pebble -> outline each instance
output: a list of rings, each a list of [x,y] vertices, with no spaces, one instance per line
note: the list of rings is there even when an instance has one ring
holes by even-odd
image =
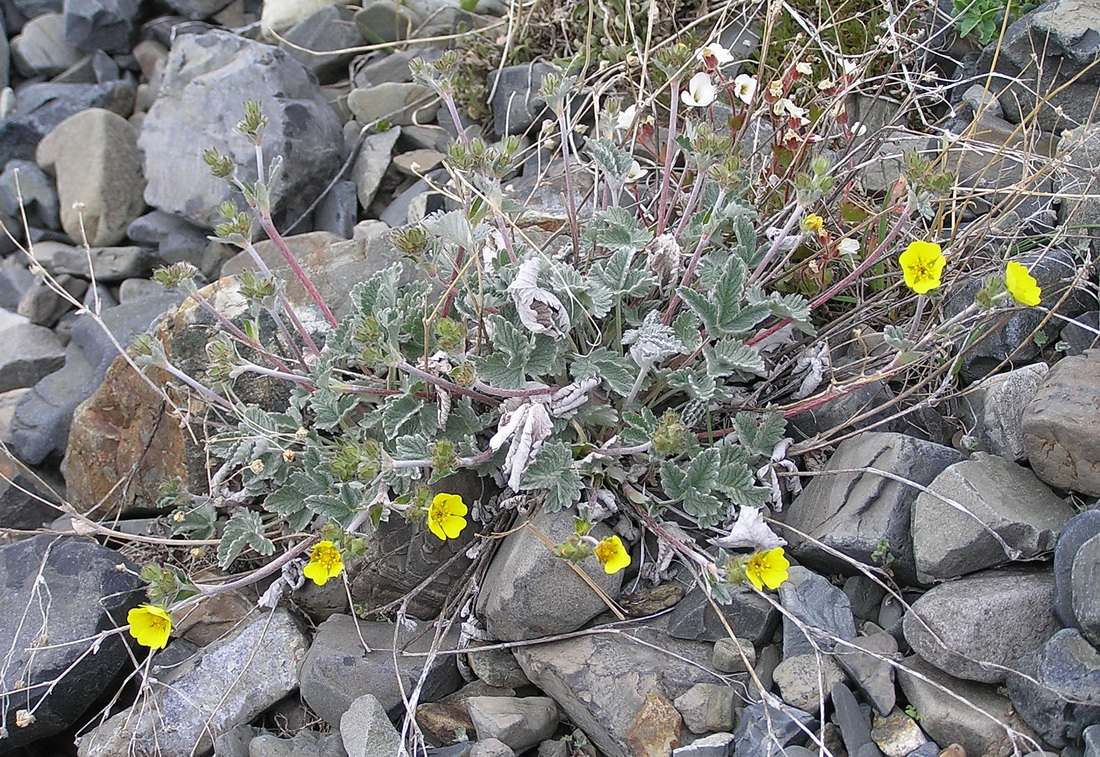
[[[553,735],[560,718],[557,704],[549,697],[472,697],[466,700],[467,709],[479,739],[498,739],[517,752],[523,752]]]

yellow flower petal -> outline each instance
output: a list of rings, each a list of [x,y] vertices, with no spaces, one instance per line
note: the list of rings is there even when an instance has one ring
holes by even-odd
[[[317,543],[312,549],[309,562],[302,573],[317,585],[322,586],[331,578],[338,576],[343,570],[344,566],[340,552],[331,541],[326,540]]]
[[[594,548],[594,553],[603,566],[606,574],[614,574],[628,567],[631,560],[619,536],[615,535],[603,540]]]
[[[771,589],[776,589],[788,579],[788,571],[790,563],[785,556],[783,548],[776,548],[765,552],[756,553],[750,560],[745,569],[746,576],[757,590],[763,590],[764,585]]]
[[[915,292],[919,294],[925,294],[941,285],[941,274],[946,264],[946,260],[942,253],[942,248],[938,244],[921,241],[913,241],[899,257],[899,263],[902,269],[906,285]]]
[[[430,531],[438,538],[442,540],[458,538],[468,524],[464,516],[468,513],[468,507],[462,500],[461,496],[456,494],[440,493],[435,495],[428,511],[427,521]]]
[[[1041,303],[1041,290],[1036,281],[1024,265],[1014,261],[1009,261],[1006,266],[1005,277],[1006,288],[1017,303],[1027,306],[1035,306]]]
[[[131,636],[135,638],[140,645],[155,649],[161,649],[165,647],[168,641],[172,627],[172,617],[164,608],[149,604],[143,604],[129,610],[127,620],[130,625],[129,632]]]

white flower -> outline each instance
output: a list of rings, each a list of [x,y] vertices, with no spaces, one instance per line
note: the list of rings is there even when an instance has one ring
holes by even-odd
[[[835,86],[835,82],[832,79],[826,78],[819,81],[816,86],[819,90],[824,91],[831,89]]]
[[[854,258],[858,253],[860,249],[859,241],[853,238],[846,238],[839,241],[837,245],[837,250],[840,255],[846,258]]]
[[[624,180],[626,184],[634,183],[645,177],[648,173],[648,170],[644,168],[636,161],[633,161],[629,170]]]
[[[622,130],[628,130],[633,124],[637,115],[638,105],[634,104],[624,109],[617,117],[616,122],[616,128]]]
[[[733,62],[735,57],[724,47],[716,42],[712,42],[700,49],[697,53],[696,57],[701,61],[706,63],[708,58],[713,59],[718,67]]]
[[[747,105],[750,104],[756,92],[758,85],[756,77],[743,73],[737,76],[734,80],[734,93],[736,97]]]
[[[852,135],[856,137],[863,136],[868,130],[867,124],[857,121],[851,122],[850,128]]]
[[[859,64],[854,60],[841,58],[840,63],[843,74],[847,76],[856,73]]]
[[[785,115],[789,118],[799,120],[802,124],[809,123],[806,117],[806,111],[793,103],[789,98],[782,98],[774,103],[773,108],[774,115],[781,116]]]
[[[708,73],[701,72],[694,75],[689,81],[687,91],[681,93],[681,100],[687,105],[693,107],[708,107],[715,101],[717,94],[717,89]]]
[[[798,73],[805,76],[811,76],[813,72],[812,66],[806,62],[798,62],[795,68]]]

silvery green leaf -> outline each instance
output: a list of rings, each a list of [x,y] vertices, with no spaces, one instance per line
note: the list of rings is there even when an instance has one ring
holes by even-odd
[[[574,379],[593,377],[601,379],[616,393],[624,397],[629,393],[637,373],[636,367],[629,359],[606,348],[596,348],[586,355],[578,355],[570,366],[570,373]]]
[[[632,254],[646,247],[653,237],[652,232],[641,226],[635,215],[623,208],[617,206],[595,212],[585,226],[583,239],[591,245],[604,248],[610,252],[628,252]]]
[[[776,412],[757,415],[745,412],[735,414],[733,424],[738,439],[742,447],[753,457],[768,459],[775,447],[784,436],[786,423],[782,413]]]
[[[556,512],[572,506],[580,497],[583,486],[580,476],[575,467],[570,450],[560,442],[554,441],[544,445],[536,458],[527,468],[522,481],[522,490],[527,491],[543,491],[545,495],[543,507],[548,512]]]
[[[598,138],[585,141],[585,149],[592,158],[603,168],[609,179],[616,183],[621,184],[626,178],[630,170],[633,160],[631,154],[623,150],[606,138]]]
[[[758,508],[743,506],[740,510],[737,520],[728,534],[718,538],[708,540],[710,544],[721,548],[733,550],[744,549],[750,549],[765,551],[785,546],[787,541],[776,535],[763,519],[762,510]]]
[[[475,234],[470,222],[463,211],[456,210],[447,212],[437,211],[424,218],[421,223],[425,229],[445,242],[468,251],[477,249],[475,242]]]
[[[904,329],[892,324],[884,326],[883,333],[884,341],[892,348],[900,352],[904,352],[912,349],[916,343],[908,338]]]
[[[180,508],[183,515],[183,520],[177,522],[172,518],[172,535],[187,535],[189,539],[202,540],[215,538],[218,514],[215,505],[207,500],[195,507]]]
[[[616,297],[638,298],[648,295],[658,282],[648,271],[633,267],[634,252],[627,249],[616,250],[607,260],[594,266],[593,276]]]
[[[275,544],[264,535],[262,518],[257,512],[245,509],[238,509],[225,525],[222,537],[218,547],[218,559],[220,567],[226,568],[247,548],[251,548],[258,554],[265,556],[273,554],[275,550]]]
[[[682,352],[685,347],[672,328],[661,323],[661,314],[654,310],[646,315],[645,319],[639,328],[630,330],[624,334],[622,342],[624,346],[629,346],[631,356],[640,367],[649,367],[662,360]]]
[[[738,371],[763,376],[767,375],[762,357],[756,350],[740,341],[733,339],[723,339],[708,347],[704,351],[707,367],[707,372],[713,377],[723,377]]]
[[[570,320],[565,308],[556,295],[539,287],[537,282],[541,264],[539,258],[533,256],[521,264],[515,278],[507,290],[511,296],[521,321],[525,327],[535,334],[547,334],[555,338],[561,338],[570,330]]]

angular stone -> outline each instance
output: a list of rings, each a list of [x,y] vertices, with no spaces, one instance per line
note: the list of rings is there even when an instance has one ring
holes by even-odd
[[[104,283],[116,283],[129,278],[148,276],[164,263],[156,253],[148,248],[136,246],[124,246],[122,247],[99,247],[88,250],[74,249],[55,258],[54,267],[57,272],[74,275]]]
[[[366,2],[361,10],[356,13],[355,21],[364,37],[372,43],[401,41],[409,38],[413,30],[422,20],[419,14],[406,4],[400,5],[389,0],[376,0],[372,2]]]
[[[156,669],[157,677],[149,679],[151,700],[118,713],[79,739],[79,757],[121,757],[135,753],[156,753],[165,757],[186,757],[211,750],[215,737],[252,719],[292,691],[297,686],[298,672],[308,647],[308,639],[288,612],[282,609],[258,617],[230,638],[210,646],[179,664]]]
[[[514,654],[532,682],[556,701],[570,721],[580,728],[600,751],[608,757],[632,757],[635,753],[629,739],[643,713],[669,712],[657,702],[646,703],[650,693],[664,699],[672,713],[676,712],[669,702],[684,693],[697,683],[718,683],[718,678],[706,668],[709,644],[672,639],[662,630],[663,618],[646,626],[628,628],[617,634],[586,635],[554,642],[516,648]]]
[[[431,122],[440,106],[439,98],[428,88],[412,82],[385,82],[374,85],[369,89],[352,89],[347,98],[347,105],[353,115],[360,123],[369,124],[384,120],[392,125],[399,126]]]
[[[365,41],[357,26],[352,21],[357,12],[351,7],[339,4],[325,6],[299,22],[282,36],[285,41],[280,43],[290,56],[299,62],[323,82],[347,75],[347,67],[355,55],[350,49],[362,46]]]
[[[419,701],[428,702],[435,701],[457,689],[460,681],[454,655],[435,656],[430,662],[426,656],[405,656],[402,652],[418,653],[427,652],[433,644],[433,633],[425,625],[414,621],[415,626],[396,634],[393,623],[360,620],[348,615],[333,615],[319,626],[301,670],[301,694],[308,705],[329,724],[336,724],[354,701],[365,694],[374,695],[389,714],[397,714],[403,705],[402,690],[409,691],[424,674],[424,682]],[[399,645],[395,668],[394,650],[395,637]],[[447,649],[455,640],[449,637],[443,643]],[[457,636],[457,628],[453,628],[450,636]]]
[[[386,757],[399,754],[403,747],[403,741],[400,734],[390,721],[385,708],[372,694],[364,694],[353,701],[347,711],[342,714],[339,720],[340,735],[348,757]]]
[[[57,193],[53,182],[34,162],[22,160],[12,160],[5,165],[0,180],[0,208],[6,214],[14,218],[21,217],[21,209],[26,211],[29,225],[56,229],[60,228],[60,221]],[[8,230],[14,232],[14,228],[7,226]],[[20,205],[20,197],[22,201],[22,209]]]
[[[697,587],[691,589],[670,614],[668,633],[675,638],[717,642],[728,637],[727,624],[736,637],[745,639],[756,646],[769,641],[779,622],[779,613],[771,603],[747,586],[737,586],[730,589],[731,601],[727,604],[716,603],[721,612],[721,618],[706,593]]]
[[[1019,715],[1051,746],[1061,748],[1081,738],[1085,728],[1100,721],[1100,653],[1076,629],[1061,629],[1038,648],[1017,662],[1018,673],[1010,673],[1007,680],[1008,695]]]
[[[82,59],[51,80],[56,83],[92,83],[116,80],[120,78],[120,71],[118,65],[111,56],[102,50],[98,50],[93,53],[86,55]]]
[[[1093,496],[1100,495],[1100,384],[1095,379],[1100,373],[1100,350],[1089,350],[1082,355],[1064,358],[1055,365],[1025,412],[1023,425],[1024,441],[1030,463],[1037,476],[1054,487],[1074,490]]]
[[[548,64],[538,62],[495,69],[489,73],[487,86],[492,95],[490,102],[493,118],[494,133],[498,136],[521,134],[534,124],[546,107],[546,103],[539,95],[542,80],[555,69]]]
[[[823,651],[832,651],[837,645],[837,639],[850,640],[856,637],[854,619],[847,596],[823,577],[801,566],[794,566],[789,571],[789,579],[779,587],[780,602],[786,611],[783,620],[783,659],[803,654],[814,654],[815,646]],[[807,632],[813,637],[812,643],[807,636]]]
[[[71,116],[56,126],[39,144],[36,155],[37,165],[57,176],[62,226],[71,239],[97,247],[115,245],[124,238],[128,225],[142,213],[145,206],[143,197],[144,185],[140,153],[137,148],[137,135],[126,119],[106,109],[92,108]]]
[[[1071,575],[1073,609],[1082,635],[1095,646],[1100,647],[1100,536],[1094,536],[1081,546],[1074,560]]]
[[[340,161],[341,127],[337,117],[306,70],[279,49],[225,31],[213,30],[200,35],[178,35],[166,62],[160,94],[146,116],[138,143],[143,152],[146,181],[145,199],[153,207],[176,214],[206,229],[221,221],[219,207],[224,201],[243,202],[226,181],[213,177],[202,157],[203,149],[214,149],[232,160],[241,181],[254,181],[256,176],[254,147],[231,129],[210,130],[210,113],[221,114],[229,124],[240,120],[243,101],[258,100],[268,123],[263,133],[262,148],[266,161],[280,155],[285,162],[281,180],[272,188],[271,202],[276,222],[304,211],[337,171]],[[272,4],[264,3],[265,16]]]
[[[320,733],[308,730],[301,731],[291,738],[280,738],[276,736],[248,726],[239,726],[231,732],[218,737],[215,741],[215,757],[349,757],[338,732]],[[228,751],[223,740],[235,733],[240,729],[249,736],[243,744],[243,749],[238,753]]]
[[[1093,310],[1078,316],[1075,321],[1066,325],[1062,330],[1061,339],[1069,346],[1066,350],[1066,355],[1079,355],[1087,350],[1100,347],[1100,311]]]
[[[97,634],[124,624],[127,611],[143,600],[137,569],[118,553],[85,539],[39,535],[0,547],[0,609],[5,617],[21,619],[17,623],[0,623],[0,642],[9,660],[0,673],[0,683],[5,691],[20,690],[20,695],[4,700],[4,722],[15,724],[18,710],[33,709],[35,719],[24,728],[9,728],[3,747],[10,751],[55,734],[70,726],[107,688],[130,659],[121,637],[112,633],[101,639]],[[120,563],[135,572],[119,571]]]
[[[231,4],[232,0],[164,0],[165,4],[176,12],[192,20],[196,20],[208,18],[216,14],[227,6]]]
[[[788,509],[786,523],[794,530],[784,534],[790,544],[790,550],[801,562],[824,571],[853,573],[851,561],[874,564],[874,556],[885,543],[894,559],[890,566],[904,582],[915,582],[916,574],[910,533],[912,506],[919,492],[902,481],[910,481],[927,487],[947,466],[962,461],[962,455],[953,449],[896,433],[865,432],[841,443],[826,465],[822,475],[815,476]],[[829,473],[842,470],[860,471],[853,473]],[[830,549],[843,554],[847,559],[841,559]],[[891,477],[878,474],[876,470],[886,471]],[[799,537],[795,531],[805,534],[810,538]]]
[[[138,0],[64,0],[65,39],[75,47],[86,52],[101,50],[114,53],[130,52],[132,40],[142,3]]]
[[[369,208],[390,163],[392,150],[401,130],[396,126],[386,131],[368,136],[364,139],[350,175],[357,187],[359,202],[364,209]]]
[[[861,709],[852,692],[842,682],[833,686],[831,693],[836,722],[840,730],[844,745],[849,755],[855,755],[864,749],[868,752],[867,757],[881,757],[881,752],[871,739],[871,725],[868,715]]]
[[[1081,546],[1094,537],[1100,534],[1100,509],[1093,508],[1077,515],[1066,524],[1055,546],[1054,557],[1054,567],[1055,589],[1054,610],[1056,615],[1065,626],[1079,628],[1079,622],[1074,611],[1073,602],[1072,573],[1074,560]]]
[[[903,757],[918,749],[929,740],[914,720],[899,709],[895,709],[886,716],[875,715],[871,735],[874,742],[886,757]]]
[[[732,754],[742,757],[774,757],[791,753],[785,748],[793,744],[804,743],[809,732],[813,732],[816,725],[816,719],[810,714],[784,704],[772,695],[765,694],[762,702],[751,704],[745,707],[734,735],[734,746]]]
[[[270,32],[274,32],[281,35],[298,23],[327,5],[337,4],[337,0],[265,0],[260,21],[265,34],[271,37]]]
[[[869,636],[856,638],[851,642],[851,646],[839,646],[836,651],[836,661],[858,686],[868,700],[880,714],[885,716],[893,709],[896,702],[896,693],[894,683],[894,667],[891,663],[898,655],[898,642],[890,633],[880,632]]]
[[[974,430],[969,433],[974,445],[973,449],[994,454],[1016,463],[1026,458],[1022,425],[1024,409],[1033,398],[1050,371],[1046,363],[1036,363],[1006,373],[989,376],[963,395],[959,404],[960,413],[966,427]]]
[[[786,656],[774,671],[773,678],[779,689],[783,701],[792,706],[808,712],[816,712],[824,701],[828,701],[833,685],[845,681],[844,673],[830,655],[799,654],[794,656]]]
[[[918,578],[925,583],[955,577],[1020,559],[1029,559],[1051,551],[1062,528],[1076,512],[1027,469],[992,455],[976,452],[972,458],[948,467],[917,497],[912,509],[912,533]]]
[[[696,740],[687,745],[676,748],[672,752],[672,757],[727,757],[730,751],[734,737],[732,733],[715,733]]]
[[[194,225],[179,217],[159,210],[155,210],[137,218],[127,227],[126,235],[130,240],[139,245],[156,248],[158,256],[167,264],[184,261],[189,262],[197,267],[201,265],[203,254],[209,243],[206,230]]]
[[[510,650],[506,649],[487,649],[479,652],[477,644],[471,644],[468,650],[467,659],[471,669],[480,680],[491,686],[502,688],[520,688],[531,685],[525,674]]]
[[[64,274],[55,275],[55,284],[68,293],[69,297],[64,297],[43,281],[37,283],[23,295],[16,308],[17,313],[27,318],[33,323],[52,328],[64,314],[73,309],[72,299],[80,300],[88,288],[87,283]]]
[[[0,330],[0,341],[7,346],[0,355],[0,392],[6,392],[13,389],[30,387],[45,376],[61,368],[65,359],[65,349],[60,340],[51,330],[25,322]]]
[[[748,639],[731,639],[727,637],[716,641],[711,656],[711,664],[716,670],[727,673],[746,672],[755,665],[757,657],[754,645]]]
[[[497,739],[491,738],[489,739],[480,740],[472,746],[470,753],[470,757],[516,757],[516,752],[503,742]]]
[[[736,711],[739,707],[740,699],[733,687],[719,684],[699,683],[674,700],[674,705],[683,719],[684,724],[692,733],[701,734],[733,730],[736,719]]]
[[[516,752],[522,752],[552,736],[559,722],[558,708],[554,701],[547,697],[473,697],[466,700],[467,709],[479,740],[494,738],[506,744]]]
[[[352,181],[338,181],[317,207],[314,218],[314,229],[332,233],[344,239],[351,239],[354,234],[354,229],[358,216],[357,185]]]
[[[667,754],[680,745],[680,734],[683,726],[680,715],[670,702],[658,692],[652,690],[646,697],[646,701],[628,730],[626,741],[633,755],[639,755],[643,757],[656,757]]]
[[[82,54],[80,50],[65,40],[65,19],[60,13],[44,13],[29,21],[23,27],[22,32],[11,41],[11,53],[14,64],[19,73],[28,78],[40,77],[47,78],[59,74],[81,59]]]
[[[440,166],[447,156],[442,153],[432,149],[417,149],[411,151],[400,153],[393,158],[393,165],[401,173],[410,177],[419,178]]]

